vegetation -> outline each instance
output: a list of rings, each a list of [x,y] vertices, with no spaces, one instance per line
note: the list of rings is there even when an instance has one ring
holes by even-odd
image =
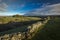
[[[40,18],[34,17],[29,17],[17,15],[13,15],[15,16],[10,16],[0,17],[0,34],[2,35],[7,33],[20,32],[24,31],[27,27],[27,26],[32,24],[40,20]]]
[[[12,21],[13,22],[22,22],[35,20],[39,20],[41,18],[33,17],[28,17],[17,15],[13,15],[15,16],[10,16],[0,17],[0,24],[5,24]]]
[[[60,40],[60,18],[56,17],[52,19],[48,21],[48,22],[45,26],[44,25],[42,29],[39,29],[39,30],[36,34],[31,40]]]
[[[17,40],[19,39],[19,40],[23,40],[24,39],[24,40],[60,40],[60,17],[56,17],[54,16],[54,17],[51,16],[51,17],[47,17],[46,19],[44,16],[43,18],[38,18],[38,17],[26,17],[26,16],[14,15],[14,16],[8,16],[8,17],[6,16],[6,17],[0,17],[0,39],[2,37],[3,39],[2,40],[5,40],[5,39],[8,40],[10,38],[11,39],[12,38],[12,40],[16,39]],[[18,36],[21,36],[20,38]],[[37,30],[36,28],[38,28]],[[38,23],[37,22],[38,22]],[[16,37],[16,38],[15,37]],[[22,37],[22,38],[21,37]],[[24,37],[24,38],[23,37]]]

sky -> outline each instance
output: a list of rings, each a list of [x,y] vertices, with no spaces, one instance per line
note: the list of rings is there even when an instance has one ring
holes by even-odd
[[[31,16],[36,15],[38,16],[43,15],[60,15],[60,0],[0,0],[0,16],[11,15],[19,14],[22,15],[33,15]]]

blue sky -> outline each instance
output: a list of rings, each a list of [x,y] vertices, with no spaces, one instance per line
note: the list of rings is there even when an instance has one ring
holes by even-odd
[[[60,3],[60,0],[0,0],[0,15],[14,15],[14,14],[20,14],[22,15],[27,13],[28,14],[31,13],[31,11],[34,11],[35,13],[36,9],[41,9],[44,8],[45,11],[49,11],[43,7],[49,6],[49,5],[55,5],[55,4],[59,4]],[[42,15],[43,13],[41,13]],[[41,11],[39,10],[39,11]],[[50,7],[49,7],[50,8]],[[43,12],[43,11],[42,11]],[[36,14],[37,14],[37,13]],[[51,14],[51,13],[50,13]]]

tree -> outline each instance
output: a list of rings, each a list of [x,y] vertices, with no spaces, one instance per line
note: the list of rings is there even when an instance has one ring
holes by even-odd
[[[17,14],[15,15],[12,16],[14,17],[21,17],[21,15]]]

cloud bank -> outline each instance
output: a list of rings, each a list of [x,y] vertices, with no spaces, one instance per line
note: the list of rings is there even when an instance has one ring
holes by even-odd
[[[0,12],[4,12],[8,10],[7,9],[8,5],[6,3],[2,2],[1,1],[1,0],[0,1],[1,2],[0,5]]]
[[[27,12],[25,15],[30,16],[34,16],[47,15],[60,15],[60,3],[56,4],[50,5],[43,5],[42,8],[38,8]]]

